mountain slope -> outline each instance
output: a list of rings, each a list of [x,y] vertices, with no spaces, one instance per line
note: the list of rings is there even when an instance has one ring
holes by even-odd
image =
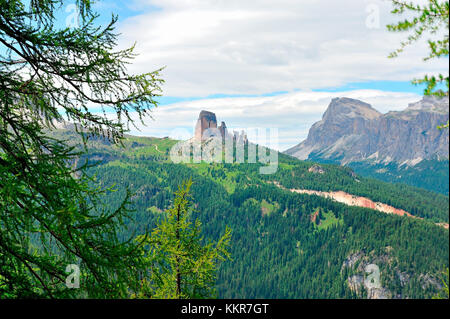
[[[383,179],[392,182],[405,182],[412,185],[424,187],[444,193],[448,193],[448,172],[439,168],[448,167],[449,145],[449,130],[438,130],[437,126],[448,121],[449,115],[449,106],[447,98],[424,97],[421,101],[411,104],[403,111],[384,114],[379,113],[368,104],[357,100],[346,98],[337,98],[332,100],[322,119],[311,127],[307,139],[284,153],[303,160],[308,159],[321,162],[336,163],[347,165],[366,175]],[[438,173],[434,175],[432,170],[423,171],[424,162],[435,166]],[[423,183],[423,179],[430,182]]]
[[[193,178],[194,201],[197,205],[196,215],[202,222],[205,239],[217,239],[228,225],[232,230],[231,261],[220,264],[218,271],[217,287],[220,298],[354,298],[358,297],[429,298],[439,289],[438,273],[448,265],[448,230],[434,224],[438,222],[448,222],[448,197],[403,185],[393,185],[357,176],[350,169],[333,165],[321,165],[297,160],[279,153],[279,167],[275,174],[259,175],[260,164],[206,164],[173,164],[168,157],[169,150],[177,141],[163,139],[127,136],[123,148],[111,145],[100,138],[89,142],[90,152],[83,159],[100,162],[90,171],[104,187],[114,185],[117,191],[107,195],[106,202],[113,207],[119,205],[127,187],[134,193],[132,206],[136,210],[131,219],[126,221],[127,230],[123,234],[124,238],[132,232],[138,234],[153,227],[164,209],[170,206],[174,191],[183,180]],[[425,220],[383,213],[370,209],[345,205],[327,198],[291,192],[291,188],[321,191],[343,191],[402,209]],[[379,265],[383,284],[382,290],[366,292],[356,288],[355,280],[361,276],[361,270],[350,262],[357,253],[362,263],[370,262]],[[77,144],[74,132],[60,131],[59,136]]]

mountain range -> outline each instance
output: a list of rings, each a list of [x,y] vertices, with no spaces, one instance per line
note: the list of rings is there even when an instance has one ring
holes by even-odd
[[[311,160],[324,163],[335,163],[352,167],[356,172],[391,182],[401,182],[448,194],[449,129],[438,130],[437,126],[447,122],[449,118],[449,99],[426,96],[422,100],[410,104],[402,111],[394,111],[383,114],[374,109],[371,105],[355,99],[345,98],[334,98],[329,105],[321,120],[312,125],[306,140],[284,152],[301,160]]]

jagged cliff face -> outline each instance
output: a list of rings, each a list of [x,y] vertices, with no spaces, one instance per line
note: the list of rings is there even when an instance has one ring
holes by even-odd
[[[400,112],[390,112],[386,114],[382,114],[374,109],[368,104],[355,99],[345,98],[336,98],[332,100],[322,119],[311,127],[307,139],[296,146],[285,152],[300,159],[318,158],[339,160],[342,164],[367,160],[379,163],[386,163],[395,162],[412,166],[426,159],[448,159],[449,153],[449,130],[438,130],[437,126],[448,121],[449,117],[449,105],[448,98],[440,99],[433,97],[424,97],[421,101],[411,104],[404,110]]]
[[[235,139],[237,141],[241,140],[245,143],[248,141],[247,136],[243,130],[241,133],[233,130],[232,134],[229,133],[226,124],[222,121],[220,126],[217,126],[217,121],[215,113],[204,110],[200,112],[199,117],[196,124],[195,131],[194,139],[201,141],[207,140],[211,136],[217,134],[213,131],[205,133],[205,131],[209,129],[217,129],[217,131],[220,135],[223,138],[227,137]]]
[[[210,128],[217,128],[217,123],[216,116],[213,112],[205,111],[204,110],[200,112],[197,122],[195,130],[195,139],[200,140],[202,140],[203,135],[204,131]]]

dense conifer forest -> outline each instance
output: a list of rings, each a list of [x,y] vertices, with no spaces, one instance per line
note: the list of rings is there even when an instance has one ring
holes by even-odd
[[[364,287],[357,291],[350,289],[349,278],[361,272],[364,263],[374,263],[380,268],[382,284],[392,298],[429,298],[439,290],[441,272],[448,264],[448,230],[434,224],[438,222],[448,222],[448,196],[400,184],[390,184],[356,175],[349,168],[320,164],[325,173],[318,175],[308,170],[314,163],[301,161],[280,154],[278,171],[272,175],[259,175],[258,170],[259,164],[172,164],[168,156],[170,147],[176,142],[168,139],[128,137],[123,148],[112,146],[103,140],[89,141],[91,152],[85,159],[98,162],[89,171],[103,187],[113,186],[118,190],[107,195],[107,201],[113,208],[121,203],[127,188],[132,192],[133,219],[127,222],[127,230],[123,235],[125,239],[130,233],[141,233],[155,226],[173,200],[173,191],[184,181],[192,177],[192,189],[196,212],[195,216],[201,221],[205,240],[219,239],[228,225],[232,231],[230,250],[232,259],[219,264],[217,283],[218,298],[353,298],[367,296]],[[291,193],[287,188],[301,188],[328,191],[340,190],[401,208],[422,219],[391,215],[365,208],[348,206],[322,197]],[[353,266],[347,268],[349,258],[356,253],[362,256]],[[287,189],[273,185],[274,180]],[[311,216],[317,212],[314,222]],[[65,135],[71,132],[60,132]]]

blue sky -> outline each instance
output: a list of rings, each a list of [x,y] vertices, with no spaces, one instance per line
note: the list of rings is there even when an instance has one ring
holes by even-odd
[[[360,90],[376,90],[390,92],[396,92],[413,93],[419,95],[421,95],[424,89],[424,85],[414,85],[409,81],[370,81],[366,82],[348,83],[338,87],[331,87],[311,90],[314,92],[342,92]],[[161,106],[175,103],[195,101],[204,99],[233,98],[241,98],[245,97],[249,98],[254,97],[272,97],[290,93],[286,91],[282,91],[280,92],[274,92],[262,94],[246,94],[215,94],[207,96],[187,97],[162,96],[157,99]],[[293,90],[297,92],[302,90]]]

